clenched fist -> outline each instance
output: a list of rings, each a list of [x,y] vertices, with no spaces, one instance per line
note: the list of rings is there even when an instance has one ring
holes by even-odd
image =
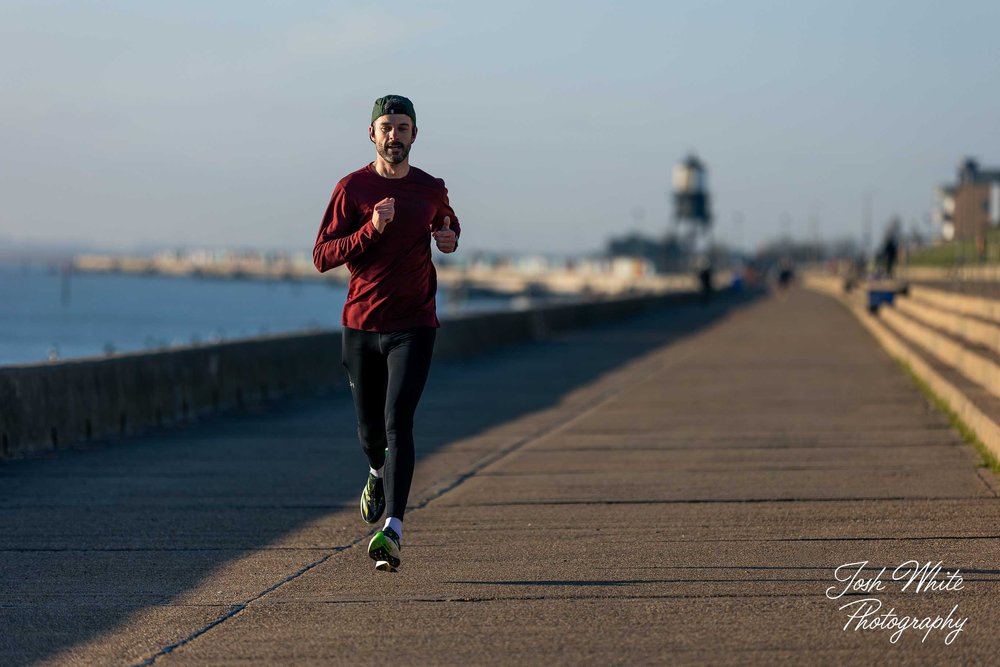
[[[393,220],[394,216],[394,198],[388,197],[380,201],[375,205],[372,220],[372,224],[379,233],[383,232],[387,224]]]

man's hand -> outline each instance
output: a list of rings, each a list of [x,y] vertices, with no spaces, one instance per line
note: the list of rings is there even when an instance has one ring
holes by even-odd
[[[438,231],[431,233],[436,242],[438,248],[441,252],[448,253],[454,252],[457,248],[457,237],[454,231],[450,230],[450,216],[445,216],[442,228]]]
[[[376,230],[381,234],[384,230],[387,224],[393,220],[394,216],[394,198],[388,197],[380,201],[375,205],[372,219],[372,223]]]

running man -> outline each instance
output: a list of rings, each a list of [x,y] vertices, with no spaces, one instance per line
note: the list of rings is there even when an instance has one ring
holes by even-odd
[[[413,419],[429,370],[438,321],[435,304],[436,278],[430,247],[432,238],[441,252],[452,253],[457,249],[460,224],[450,204],[444,182],[409,164],[409,151],[417,135],[415,112],[411,100],[394,94],[376,99],[368,132],[377,152],[375,161],[339,180],[320,226],[312,257],[320,273],[346,263],[351,273],[342,318],[342,353],[356,409],[359,439],[369,464],[369,474],[361,496],[360,508],[363,521],[374,525],[387,509],[385,524],[371,539],[368,551],[378,570],[393,572],[399,567],[403,521],[415,463]]]

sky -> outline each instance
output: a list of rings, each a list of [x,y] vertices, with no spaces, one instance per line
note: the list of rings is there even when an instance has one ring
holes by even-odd
[[[609,237],[635,231],[659,237],[671,226],[670,170],[691,151],[708,166],[716,238],[749,250],[786,233],[800,239],[861,239],[865,198],[870,199],[875,239],[893,214],[927,232],[937,185],[953,180],[960,159],[971,154],[987,166],[1000,166],[1000,2],[899,1],[773,2],[369,2],[61,2],[0,0],[0,246],[33,243],[77,244],[121,252],[154,247],[230,247],[310,251],[335,182],[375,158],[367,133],[373,99],[392,92],[414,100],[419,130],[410,163],[444,179],[463,228],[463,249],[565,255],[601,251]]]

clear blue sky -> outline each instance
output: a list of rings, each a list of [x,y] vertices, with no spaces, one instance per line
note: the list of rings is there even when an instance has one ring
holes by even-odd
[[[1000,165],[1000,2],[771,2],[295,2],[0,2],[0,242],[77,241],[123,250],[137,245],[242,246],[309,250],[334,182],[374,157],[365,132],[373,98],[391,92],[410,96],[417,110],[420,133],[411,162],[446,180],[464,228],[465,248],[572,253],[600,249],[609,235],[636,229],[652,234],[667,229],[670,169],[691,149],[709,166],[719,236],[733,236],[735,211],[744,214],[743,241],[748,248],[789,228],[797,237],[860,235],[863,194],[871,190],[877,235],[889,214],[920,221],[930,212],[936,184],[952,179],[960,157],[975,154],[987,165]]]

